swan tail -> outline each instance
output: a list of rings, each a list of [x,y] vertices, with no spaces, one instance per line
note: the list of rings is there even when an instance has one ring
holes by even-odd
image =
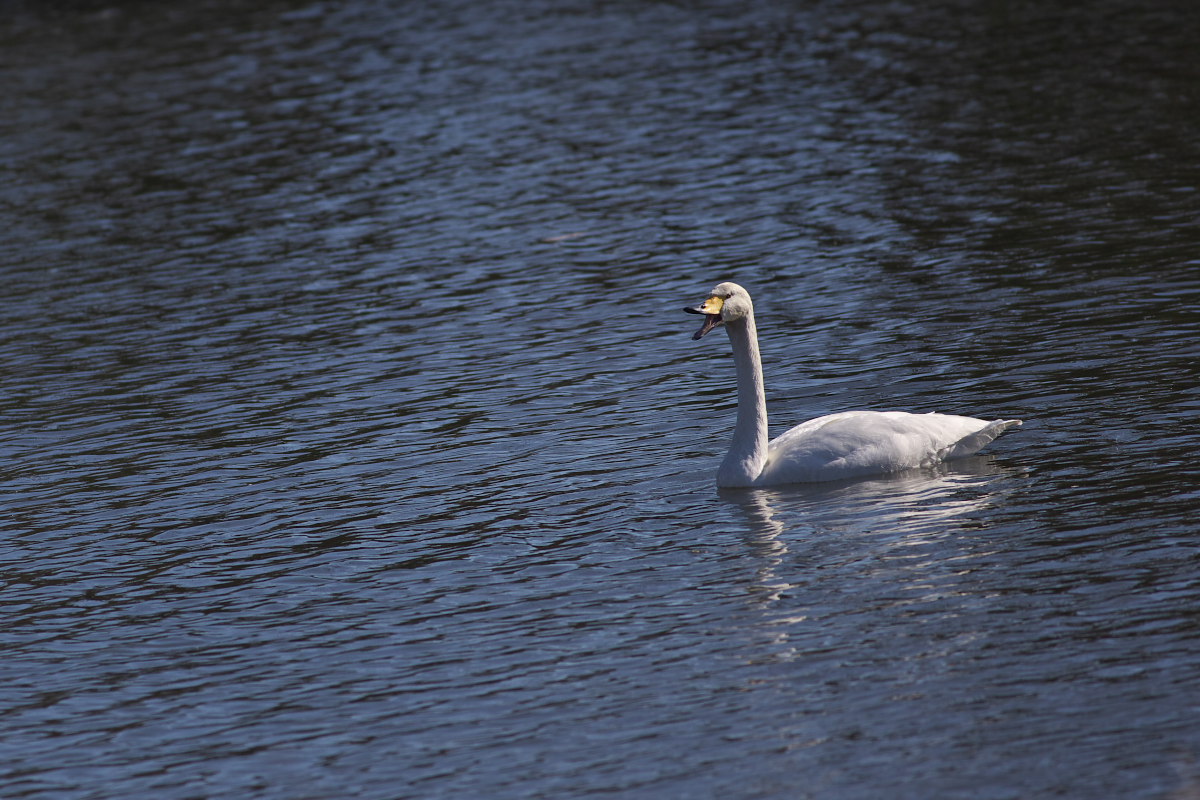
[[[1021,425],[1022,420],[997,420],[989,423],[977,432],[968,435],[940,451],[938,455],[943,460],[964,457],[975,453],[1009,429]]]

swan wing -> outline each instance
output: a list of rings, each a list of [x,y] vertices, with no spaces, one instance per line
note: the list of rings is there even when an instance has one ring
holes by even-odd
[[[947,459],[962,457],[976,452],[1007,429],[1020,424],[1017,420],[988,421],[955,415],[896,412],[850,411],[819,417],[792,428],[769,443],[767,464],[756,484],[765,484],[833,480],[897,471],[935,464]]]

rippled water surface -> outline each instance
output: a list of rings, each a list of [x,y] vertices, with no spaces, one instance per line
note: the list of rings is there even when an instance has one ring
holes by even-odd
[[[1039,4],[775,3],[208,3],[8,4],[0,28],[1,463],[0,785],[11,798],[881,798],[1191,798],[1200,793],[1200,492],[1197,481],[1200,268],[1197,13],[1178,3],[1056,11]],[[735,414],[732,365],[723,335],[692,342],[696,320],[679,313],[719,279],[737,279],[755,294],[774,432],[831,410],[876,407],[1026,419],[981,455],[935,470],[843,484],[725,493],[712,484]]]

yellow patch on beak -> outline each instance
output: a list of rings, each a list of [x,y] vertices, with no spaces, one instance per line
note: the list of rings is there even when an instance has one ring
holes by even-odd
[[[711,296],[697,309],[702,313],[709,315],[720,315],[724,301],[721,297]]]

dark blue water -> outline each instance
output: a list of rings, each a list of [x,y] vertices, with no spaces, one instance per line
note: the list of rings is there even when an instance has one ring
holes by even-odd
[[[0,26],[0,457],[0,647],[0,795],[17,798],[701,798],[1186,798],[1200,793],[1200,494],[1194,457],[1200,438],[1200,158],[1196,11],[1170,3],[1063,10],[1006,1],[933,8],[903,3],[734,4],[586,3],[209,3],[7,4]],[[815,415],[853,408],[930,410],[1027,421],[976,457],[934,470],[837,485],[719,493],[712,482],[736,412],[732,365],[723,336],[692,342],[695,320],[680,313],[722,278],[744,283],[755,295],[774,433]]]

